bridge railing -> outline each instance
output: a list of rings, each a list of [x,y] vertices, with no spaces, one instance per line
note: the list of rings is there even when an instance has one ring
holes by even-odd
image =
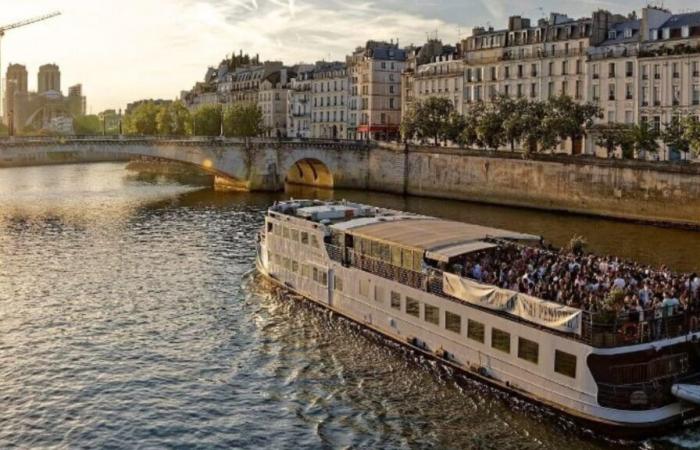
[[[17,145],[28,144],[56,144],[79,143],[100,143],[104,142],[115,143],[133,143],[137,142],[160,143],[179,143],[188,144],[192,143],[213,145],[240,144],[249,143],[253,144],[282,145],[296,144],[365,146],[370,145],[368,141],[357,140],[337,139],[293,138],[251,138],[247,139],[237,138],[201,136],[184,137],[180,136],[166,136],[100,135],[93,136],[79,135],[67,135],[65,136],[33,136],[11,137],[0,137],[0,144],[13,144]]]

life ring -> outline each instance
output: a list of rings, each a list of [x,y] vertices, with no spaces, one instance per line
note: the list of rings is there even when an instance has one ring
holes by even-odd
[[[697,331],[699,327],[700,321],[700,319],[695,315],[694,315],[690,317],[690,321],[689,325],[690,331]]]
[[[624,342],[635,342],[638,338],[638,324],[633,322],[628,322],[622,326],[621,332]]]

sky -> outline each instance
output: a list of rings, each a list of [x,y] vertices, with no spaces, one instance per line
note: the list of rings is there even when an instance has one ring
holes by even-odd
[[[207,67],[215,65],[226,56],[241,49],[264,60],[281,60],[288,64],[325,60],[341,60],[355,48],[369,39],[399,39],[400,45],[424,43],[428,34],[436,34],[446,43],[455,43],[459,36],[466,37],[473,26],[506,27],[508,16],[519,14],[536,20],[553,10],[574,17],[589,16],[594,9],[602,8],[622,14],[647,5],[645,0],[540,0],[188,0],[0,0],[0,26],[58,10],[62,15],[44,22],[9,31],[2,40],[1,69],[3,78],[9,62],[27,65],[30,89],[35,89],[37,68],[44,63],[56,63],[61,67],[63,92],[72,84],[82,83],[88,103],[88,112],[97,113],[108,108],[124,108],[128,102],[144,98],[177,98],[181,90],[188,89],[203,77]],[[665,0],[664,5],[676,12],[699,9],[695,0]]]

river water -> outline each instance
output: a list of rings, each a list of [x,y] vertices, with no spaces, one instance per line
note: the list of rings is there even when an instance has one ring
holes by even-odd
[[[700,428],[644,442],[607,442],[547,412],[471,382],[456,383],[452,376],[430,362],[422,361],[336,317],[277,292],[253,274],[254,238],[269,203],[287,196],[333,196],[471,222],[542,234],[556,244],[565,243],[574,233],[586,236],[592,250],[634,258],[683,270],[700,270],[700,233],[509,208],[361,192],[335,192],[292,189],[287,194],[230,194],[165,181],[145,183],[129,176],[123,163],[0,169],[0,448],[444,448],[503,449],[692,448],[700,445]]]

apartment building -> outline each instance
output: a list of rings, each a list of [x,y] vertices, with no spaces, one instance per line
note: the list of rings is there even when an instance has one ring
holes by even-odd
[[[295,73],[286,68],[283,68],[272,73],[260,82],[259,89],[257,95],[257,102],[262,112],[264,125],[267,130],[267,136],[274,137],[287,137],[287,108],[288,93],[290,86],[290,79],[296,77]]]
[[[415,101],[425,100],[430,97],[439,97],[446,98],[452,102],[456,111],[463,114],[464,65],[457,47],[443,44],[438,39],[431,39],[421,47],[409,49],[407,57],[406,68],[402,76],[402,114],[405,114]]]
[[[312,85],[315,67],[314,65],[300,65],[296,67],[296,75],[291,80],[287,94],[287,103],[288,107],[287,118],[287,134],[289,137],[302,138],[310,138],[312,133]]]
[[[399,47],[398,43],[388,42],[368,41],[364,47],[357,48],[355,52],[346,59],[352,83],[350,113],[351,117],[350,130],[350,136],[359,139],[390,140],[399,138],[399,130],[401,119],[401,75],[404,69],[406,58],[406,52]]]
[[[312,111],[312,137],[330,139],[350,138],[348,119],[349,78],[346,64],[342,62],[319,62],[316,66],[312,86],[312,96],[313,100]]]

